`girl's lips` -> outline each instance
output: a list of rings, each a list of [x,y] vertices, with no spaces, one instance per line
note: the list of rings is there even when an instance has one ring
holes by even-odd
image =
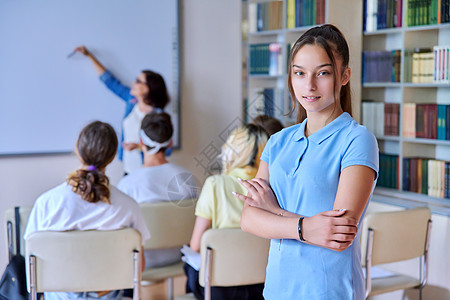
[[[313,102],[319,100],[320,98],[320,96],[303,96],[303,99],[305,99],[305,101],[309,102]]]

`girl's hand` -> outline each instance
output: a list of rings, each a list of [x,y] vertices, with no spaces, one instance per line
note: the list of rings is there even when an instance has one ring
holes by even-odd
[[[74,50],[74,52],[79,52],[84,55],[87,56],[90,54],[87,48],[83,45],[82,46],[76,47]]]
[[[124,149],[124,150],[131,151],[135,149],[140,149],[140,145],[136,143],[129,143],[123,142],[122,145]]]
[[[245,202],[249,205],[255,207],[268,211],[272,213],[277,214],[281,211],[277,200],[271,188],[267,182],[263,179],[257,178],[250,180],[243,180],[239,178],[239,182],[249,191],[247,196],[233,192],[236,197]]]
[[[346,210],[335,210],[331,211],[326,211],[315,215],[311,217],[305,217],[302,222],[302,235],[306,242],[340,252],[348,248],[352,243],[356,235],[358,229],[357,226],[357,221],[354,217],[345,216]]]

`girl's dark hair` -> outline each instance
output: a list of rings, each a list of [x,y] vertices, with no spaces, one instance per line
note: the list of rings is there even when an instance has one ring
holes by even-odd
[[[280,121],[276,118],[266,115],[259,115],[253,119],[252,122],[253,124],[261,126],[267,133],[270,136],[275,133],[283,129],[284,127]]]
[[[314,27],[305,32],[295,43],[291,50],[289,60],[288,85],[293,105],[290,113],[294,112],[298,102],[296,98],[292,84],[292,69],[293,59],[299,50],[305,45],[317,45],[323,48],[326,52],[331,61],[334,75],[335,89],[338,87],[337,76],[338,69],[336,65],[336,59],[334,53],[336,53],[338,57],[342,59],[343,70],[348,67],[349,61],[349,49],[345,38],[341,31],[336,26],[329,24]],[[348,112],[352,116],[350,80],[345,86],[341,87],[340,92],[340,104],[344,112]],[[297,116],[297,122],[300,123],[306,118],[306,112],[300,104],[299,106]]]
[[[79,169],[68,176],[67,183],[72,186],[72,190],[81,196],[85,200],[94,203],[101,201],[110,202],[109,178],[104,173],[104,169],[114,158],[117,150],[118,140],[115,131],[109,124],[98,121],[95,121],[84,127],[80,134],[76,145],[77,153],[81,161],[84,165],[89,166],[89,170],[83,169]]]
[[[161,143],[168,141],[172,137],[173,133],[173,127],[170,115],[164,112],[159,113],[155,112],[150,112],[143,119],[141,124],[141,128],[150,139],[156,142]],[[168,147],[164,147],[157,152],[165,152]],[[148,150],[149,150],[149,146],[145,146]]]
[[[150,105],[150,106],[162,109],[167,105],[169,101],[169,97],[165,82],[162,76],[155,72],[148,70],[143,70],[142,72],[145,76],[146,85],[148,86],[149,92],[147,96],[144,100],[146,104]]]

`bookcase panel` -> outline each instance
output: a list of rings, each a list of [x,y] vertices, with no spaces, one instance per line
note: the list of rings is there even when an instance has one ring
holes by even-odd
[[[403,154],[402,152],[403,157],[425,157],[434,158],[436,155],[436,146],[433,144],[423,144],[407,142],[404,142],[403,145]]]
[[[405,87],[403,93],[404,94],[403,98],[405,103],[436,103],[436,93],[437,89],[432,87],[425,88],[421,87]]]
[[[407,31],[405,32],[404,41],[404,48],[408,49],[411,48],[421,47],[425,48],[429,48],[435,45],[439,45],[439,34],[438,30],[432,30],[428,31]]]
[[[400,145],[398,141],[392,141],[381,139],[380,138],[378,142],[379,144],[379,148],[380,152],[388,154],[397,155],[399,155],[401,151],[400,149]]]

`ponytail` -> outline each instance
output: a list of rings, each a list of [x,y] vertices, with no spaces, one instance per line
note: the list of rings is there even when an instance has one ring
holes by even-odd
[[[109,180],[107,176],[102,172],[98,170],[90,170],[80,169],[70,174],[67,180],[68,184],[72,186],[72,191],[81,196],[83,200],[93,203],[103,201],[111,204],[110,200]]]

